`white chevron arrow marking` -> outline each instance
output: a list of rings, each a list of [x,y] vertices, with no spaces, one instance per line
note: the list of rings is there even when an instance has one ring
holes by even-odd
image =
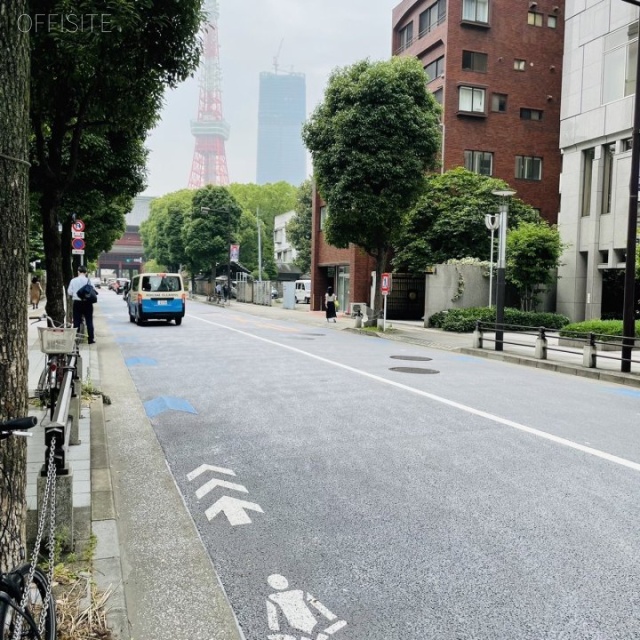
[[[214,466],[206,464],[203,464],[187,475],[187,479],[191,481],[203,473],[208,470],[224,474],[225,475],[236,476],[235,472],[230,469]]]
[[[196,492],[196,496],[199,500],[208,493],[218,486],[245,493],[249,491],[242,485],[218,479],[213,478],[199,488]]]
[[[252,522],[244,510],[249,510],[256,511],[260,513],[264,513],[263,509],[257,504],[228,496],[224,496],[219,499],[210,507],[205,512],[209,522],[221,512],[223,512],[232,526],[247,524]]]

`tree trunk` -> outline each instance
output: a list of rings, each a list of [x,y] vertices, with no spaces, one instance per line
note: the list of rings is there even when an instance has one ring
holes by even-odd
[[[29,34],[18,28],[20,16],[29,12],[25,0],[0,0],[0,79],[0,266],[0,416],[0,420],[26,416],[28,412],[27,312],[29,219],[28,214],[28,161],[29,109]],[[26,446],[24,438],[10,438],[0,442],[0,565],[0,570],[5,570],[18,562],[20,549],[24,543],[26,507]]]
[[[46,285],[46,294],[47,298],[46,313],[58,323],[64,321],[64,292],[66,288],[62,270],[61,247],[61,235],[58,229],[58,218],[59,196],[55,187],[47,186],[42,195],[40,209],[43,231],[43,238],[47,276]]]
[[[382,295],[380,290],[381,284],[381,275],[384,273],[388,263],[388,249],[381,247],[377,249],[375,256],[376,262],[376,284],[375,295],[373,303],[378,318],[382,318],[383,312],[383,306]]]

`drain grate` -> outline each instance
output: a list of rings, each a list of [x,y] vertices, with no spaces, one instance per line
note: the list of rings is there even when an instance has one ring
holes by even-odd
[[[393,355],[389,358],[400,360],[413,361],[431,361],[432,359],[433,358],[418,356]]]
[[[389,370],[398,372],[416,374],[436,374],[441,373],[437,370],[413,367],[393,367]]]

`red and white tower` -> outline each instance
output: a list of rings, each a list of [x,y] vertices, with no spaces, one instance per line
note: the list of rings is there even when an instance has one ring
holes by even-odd
[[[208,185],[227,186],[229,181],[224,141],[228,140],[230,127],[223,117],[221,93],[221,72],[219,58],[219,46],[217,25],[219,14],[218,0],[207,0],[205,6],[208,19],[204,37],[204,61],[200,78],[199,104],[197,121],[191,120],[191,131],[196,140],[194,154],[188,188],[199,188]]]

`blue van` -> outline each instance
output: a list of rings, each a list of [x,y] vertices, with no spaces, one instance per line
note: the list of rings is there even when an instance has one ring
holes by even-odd
[[[144,324],[149,320],[162,320],[169,321],[174,320],[176,325],[180,325],[185,314],[186,296],[181,275],[176,273],[145,273],[137,275],[132,279],[130,288],[127,294],[127,303],[130,322],[134,322],[140,325]]]

